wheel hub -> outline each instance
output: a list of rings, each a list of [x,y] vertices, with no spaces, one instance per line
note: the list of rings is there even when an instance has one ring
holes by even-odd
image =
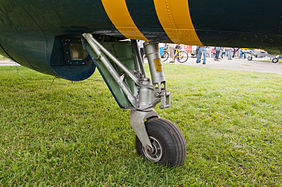
[[[144,154],[146,158],[154,162],[159,162],[161,159],[163,155],[163,152],[162,147],[158,140],[155,138],[150,136],[149,138],[151,142],[152,146],[152,149],[147,149],[143,147],[142,149]]]

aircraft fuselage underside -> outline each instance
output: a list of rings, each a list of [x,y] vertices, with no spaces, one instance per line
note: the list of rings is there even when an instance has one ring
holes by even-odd
[[[79,36],[84,33],[90,33],[109,36],[154,42],[166,42],[187,44],[191,45],[222,46],[240,47],[261,48],[277,53],[282,52],[282,43],[281,39],[282,27],[280,0],[271,0],[266,2],[261,0],[240,0],[235,2],[229,1],[211,0],[178,0],[180,1],[169,0],[165,1],[161,0],[86,0],[76,1],[72,0],[46,1],[27,0],[23,1],[15,0],[16,1],[4,0],[0,2],[0,53],[10,57],[19,63],[45,73],[52,74],[57,74],[49,68],[51,61],[58,60],[52,58],[54,46],[58,37]]]

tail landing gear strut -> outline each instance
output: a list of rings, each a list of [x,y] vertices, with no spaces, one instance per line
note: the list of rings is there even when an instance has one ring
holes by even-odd
[[[144,46],[149,65],[151,77],[151,81],[147,76],[144,68],[144,64],[140,55],[137,42],[132,40],[130,48],[134,59],[134,63],[126,63],[126,61],[122,62],[92,36],[92,34],[83,34],[84,40],[85,38],[84,44],[93,61],[98,68],[104,79],[121,107],[131,110],[131,117],[130,122],[132,127],[136,134],[136,150],[138,154],[153,162],[165,165],[174,166],[179,166],[183,165],[186,155],[186,146],[184,138],[179,129],[171,122],[165,119],[160,118],[159,116],[153,108],[159,103],[161,110],[170,106],[170,94],[167,90],[166,82],[159,56],[157,45],[150,43],[145,43]],[[117,47],[114,51],[124,47],[124,44],[118,44],[123,46]]]

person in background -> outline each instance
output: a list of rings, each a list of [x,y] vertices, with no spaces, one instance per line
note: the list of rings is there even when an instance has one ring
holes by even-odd
[[[199,52],[200,46],[197,46],[196,51],[196,56],[197,56]]]
[[[223,46],[221,49],[221,58],[223,59],[226,53],[225,52],[225,48]]]
[[[166,44],[162,43],[159,43],[159,49],[161,58],[163,55],[164,49]]]
[[[215,61],[218,61],[219,60],[220,48],[221,47],[215,47],[216,54],[215,55]]]
[[[199,53],[198,51],[196,63],[200,63],[200,61],[203,54],[203,64],[206,64],[206,48],[207,47],[203,46],[199,48]]]
[[[231,56],[232,48],[225,48],[226,54],[227,54],[228,60],[232,60]]]
[[[215,58],[216,53],[215,48],[214,46],[212,49],[212,57]]]
[[[175,61],[174,53],[175,49],[175,47],[178,45],[176,44],[169,44],[169,51],[171,59],[170,63],[174,63]]]
[[[242,59],[243,55],[245,60],[246,58],[246,54],[242,49],[241,47],[240,52],[240,59]]]
[[[179,44],[177,44],[174,49],[172,60],[170,63],[175,63],[175,58],[178,57],[179,57],[179,50],[181,49],[181,45]]]
[[[211,59],[212,55],[212,49],[210,47],[206,47],[206,55],[207,59],[209,56]]]
[[[235,58],[236,53],[238,52],[239,48],[233,48],[233,53],[232,58]]]

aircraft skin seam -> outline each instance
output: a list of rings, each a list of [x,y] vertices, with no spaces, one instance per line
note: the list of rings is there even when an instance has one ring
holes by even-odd
[[[180,0],[176,2],[173,0],[154,0],[155,8],[160,22],[164,30],[169,37],[172,42],[177,43],[190,43],[196,45],[203,45],[198,36],[194,27],[194,25],[192,21],[189,4],[187,0]]]
[[[176,23],[173,16],[169,7],[169,3],[168,0],[165,0],[166,8],[168,16],[170,19],[171,23],[173,27],[170,29],[177,28]],[[166,28],[169,29],[171,28]]]
[[[107,14],[109,18],[118,31],[127,38],[140,40],[149,41],[138,28],[134,22],[131,16],[129,11],[125,0],[102,0],[102,3]],[[128,25],[123,25],[123,24],[127,24]]]

